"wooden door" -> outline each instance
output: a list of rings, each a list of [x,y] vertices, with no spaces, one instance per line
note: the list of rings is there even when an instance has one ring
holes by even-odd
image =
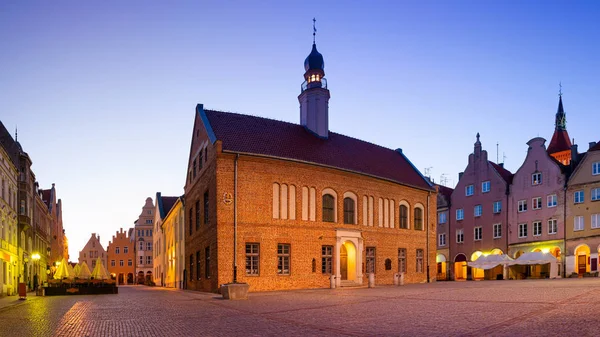
[[[586,271],[587,257],[584,255],[579,255],[578,258],[578,273],[580,274],[584,274]]]
[[[348,279],[347,274],[347,251],[344,245],[342,245],[340,251],[340,268],[341,280],[346,280]]]

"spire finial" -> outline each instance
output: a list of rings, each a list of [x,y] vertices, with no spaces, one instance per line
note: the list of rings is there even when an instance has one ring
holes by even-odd
[[[476,135],[477,142],[481,141],[480,140],[479,141],[480,137],[479,131]]]
[[[559,97],[562,97],[562,84],[563,83],[559,82]]]
[[[316,26],[316,18],[313,18],[313,44],[315,44],[316,36],[316,31],[317,33]]]
[[[18,126],[15,126],[15,140],[17,143],[18,139]]]

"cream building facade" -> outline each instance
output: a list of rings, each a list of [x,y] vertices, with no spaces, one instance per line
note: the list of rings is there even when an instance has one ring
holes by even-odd
[[[17,283],[19,258],[17,244],[17,228],[18,224],[16,208],[17,208],[17,182],[18,172],[9,155],[2,146],[0,148],[0,180],[1,178],[0,193],[0,296],[10,295],[15,294]]]
[[[136,254],[136,259],[135,263],[136,269],[136,283],[141,284],[153,281],[153,236],[155,215],[155,207],[152,198],[148,197],[145,201],[141,214],[135,222],[133,236],[135,243],[134,247]]]
[[[180,197],[163,197],[159,191],[156,196],[155,228],[153,237],[154,241],[154,281],[156,285],[173,288],[181,288],[182,284],[182,271],[184,252],[180,247],[183,236],[179,227],[181,218],[183,217],[182,205]]]
[[[93,233],[84,248],[79,252],[79,264],[86,262],[91,272],[96,265],[96,261],[99,257],[102,261],[102,262],[108,271],[108,262],[107,253],[100,242],[100,236]]]

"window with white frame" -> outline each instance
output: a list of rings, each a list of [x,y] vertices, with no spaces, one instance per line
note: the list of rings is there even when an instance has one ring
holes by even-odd
[[[518,212],[523,212],[527,211],[527,200],[522,200],[518,201]]]
[[[541,172],[537,172],[532,174],[532,185],[538,185],[542,184],[542,174]]]
[[[502,236],[502,229],[501,224],[494,224],[493,227],[493,235],[494,239],[501,238]]]
[[[463,220],[464,218],[464,210],[462,209],[457,209],[456,212],[456,220]]]
[[[474,240],[477,241],[482,240],[482,227],[475,227],[474,230]]]
[[[447,213],[445,212],[442,212],[438,213],[438,223],[441,224],[446,223],[447,219]]]
[[[594,201],[600,200],[600,188],[593,188],[595,189],[591,189],[591,200]]]
[[[548,234],[556,234],[557,232],[557,228],[558,228],[557,224],[557,220],[555,219],[549,219],[548,222]]]
[[[115,260],[111,260],[111,267],[115,267],[116,265]]]
[[[146,264],[150,265],[151,263],[152,265],[152,256],[148,255],[146,257]]]
[[[597,229],[595,228],[600,228],[600,214],[592,214],[591,217],[591,228]]]
[[[124,266],[124,260],[119,260],[119,266],[122,267]]]
[[[500,201],[495,201],[493,204],[493,213],[496,214],[501,212],[502,204],[502,202]]]
[[[480,205],[476,205],[474,208],[474,216],[476,217],[480,217],[482,214],[482,206]]]
[[[584,192],[583,190],[579,190],[574,192],[574,202],[575,204],[579,203],[583,203],[584,201]]]
[[[524,224],[519,224],[519,238],[522,238],[527,237],[527,223],[522,223]]]
[[[115,250],[115,252],[116,254],[120,254],[120,247],[116,247]]]
[[[145,242],[141,241],[139,243],[139,250],[142,251],[144,247],[144,243]]]
[[[139,256],[139,265],[143,265],[143,256]]]
[[[540,236],[542,232],[542,222],[540,221],[534,221],[533,224],[533,236]]]
[[[584,217],[582,216],[575,216],[574,219],[574,231],[579,231],[584,230]]]
[[[465,188],[465,192],[466,196],[472,196],[474,193],[474,185],[467,185]]]
[[[457,229],[456,232],[456,242],[459,243],[463,243],[464,241],[464,230],[462,229]]]
[[[486,193],[490,191],[491,186],[491,182],[489,181],[486,181],[482,182],[482,193]]]
[[[123,250],[124,254],[128,254],[128,247],[126,246],[122,248],[124,249]]]
[[[552,194],[547,196],[547,207],[549,208],[558,206],[557,205],[557,196],[556,194]]]
[[[600,162],[596,162],[592,163],[592,175],[599,175],[600,173]]]
[[[532,198],[532,206],[534,210],[541,209],[542,207],[542,198],[540,197],[534,197],[536,198]]]
[[[439,235],[439,240],[438,245],[441,246],[445,246],[446,244],[446,234],[444,233],[440,234]]]

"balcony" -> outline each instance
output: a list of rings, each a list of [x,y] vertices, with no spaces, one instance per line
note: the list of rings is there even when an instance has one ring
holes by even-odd
[[[20,214],[18,218],[18,222],[19,228],[20,230],[24,231],[28,230],[31,226],[31,219],[30,217],[26,215]]]

